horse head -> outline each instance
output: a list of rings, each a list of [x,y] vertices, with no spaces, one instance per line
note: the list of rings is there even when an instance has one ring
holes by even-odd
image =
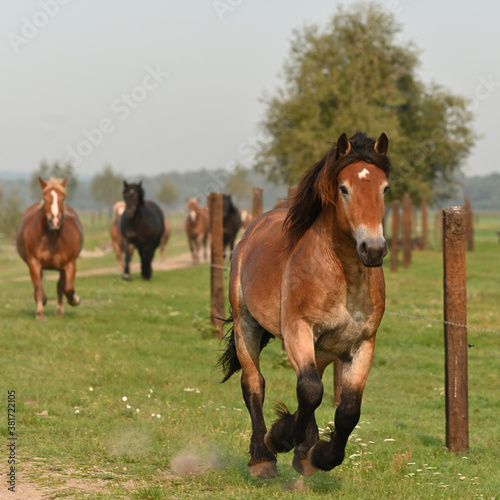
[[[142,186],[142,180],[138,183],[128,183],[124,180],[123,196],[125,203],[125,216],[129,219],[133,218],[138,208],[143,205],[144,201],[144,190]]]
[[[223,194],[223,218],[226,219],[233,213],[237,210],[232,201],[231,195]]]
[[[43,208],[48,224],[49,230],[60,230],[64,216],[64,200],[66,196],[66,189],[65,187],[68,179],[62,181],[53,178],[46,182],[39,176],[39,182],[43,192]]]
[[[382,265],[383,259],[387,253],[387,244],[383,234],[383,220],[385,212],[384,203],[384,195],[389,188],[388,181],[388,173],[389,169],[386,156],[388,145],[387,135],[382,134],[379,139],[368,144],[369,139],[361,134],[356,134],[350,141],[344,133],[339,139],[336,150],[336,162],[341,164],[343,160],[347,165],[338,170],[335,184],[336,188],[333,201],[336,208],[337,221],[340,229],[354,239],[358,256],[365,267],[377,267]],[[348,157],[352,152],[352,158]]]
[[[188,217],[188,221],[192,223],[193,224],[195,223],[199,212],[199,199],[197,198],[188,198],[187,201]]]
[[[116,219],[118,220],[122,214],[125,210],[126,204],[125,206],[125,202],[121,201],[118,201],[113,203],[113,211]]]

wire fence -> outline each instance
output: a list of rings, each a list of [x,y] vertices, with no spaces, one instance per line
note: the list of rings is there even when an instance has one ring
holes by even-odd
[[[384,314],[387,315],[391,315],[410,319],[423,321],[435,323],[446,324],[452,326],[467,328],[467,330],[472,330],[500,335],[500,331],[478,327],[473,326],[464,324],[460,324],[439,319],[422,316],[412,315],[391,311],[386,310]],[[214,264],[210,264],[210,266],[216,268],[221,269],[225,271],[230,271],[230,268],[226,266],[219,266]]]

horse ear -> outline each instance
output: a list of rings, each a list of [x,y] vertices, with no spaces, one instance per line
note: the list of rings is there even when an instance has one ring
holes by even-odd
[[[337,142],[337,151],[336,158],[337,160],[342,157],[346,155],[350,152],[351,148],[351,145],[347,136],[344,132],[339,138]]]
[[[40,185],[42,189],[43,191],[47,185],[47,184],[41,177],[38,178],[39,180]]]
[[[125,189],[129,186],[128,185],[126,181],[127,180],[123,180],[123,184]]]
[[[378,153],[382,155],[386,155],[388,148],[388,144],[389,142],[387,137],[385,133],[382,133],[378,140],[376,142],[374,148],[374,150]]]
[[[61,183],[63,187],[66,187],[66,185],[68,181],[68,176],[65,180],[64,178],[64,182],[63,180],[62,183]]]

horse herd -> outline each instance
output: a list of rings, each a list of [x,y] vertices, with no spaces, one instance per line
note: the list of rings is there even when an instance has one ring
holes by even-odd
[[[17,238],[17,250],[22,259],[27,263],[35,291],[36,319],[46,318],[42,309],[47,300],[42,284],[43,270],[59,270],[57,315],[64,314],[62,295],[66,295],[69,305],[79,305],[80,299],[74,292],[74,281],[76,270],[76,260],[83,246],[83,228],[76,212],[64,202],[66,195],[66,180],[51,179],[47,182],[39,178],[44,200],[31,206],[24,214],[18,229]],[[164,216],[162,209],[154,201],[146,200],[142,182],[130,183],[123,181],[123,201],[115,202],[113,207],[114,218],[110,227],[111,242],[124,280],[131,280],[130,263],[135,248],[139,254],[141,263],[141,277],[147,281],[152,278],[152,262],[155,252],[159,248],[161,257],[164,258],[166,245],[172,232],[170,222]],[[200,206],[199,198],[192,198],[187,200],[188,215],[185,222],[185,228],[193,263],[199,263],[201,250],[206,261],[208,255],[207,249],[210,233],[208,208]],[[224,249],[228,251],[228,256],[232,253],[236,236],[242,224],[240,211],[234,204],[230,196],[225,194],[223,200]]]
[[[371,365],[377,330],[385,310],[385,283],[381,266],[388,247],[383,235],[384,194],[387,190],[390,167],[387,136],[383,133],[376,141],[359,132],[349,139],[343,133],[327,154],[304,174],[287,209],[276,209],[266,212],[251,223],[232,254],[229,281],[230,319],[225,349],[219,361],[225,375],[223,382],[240,369],[242,393],[252,422],[249,469],[252,475],[270,479],[278,474],[276,455],[294,449],[293,466],[301,475],[310,475],[319,470],[330,470],[342,463],[348,438],[359,420],[362,395]],[[17,243],[18,252],[28,265],[35,289],[36,317],[41,318],[46,300],[41,281],[42,269],[59,269],[57,314],[63,314],[62,298],[65,294],[70,305],[79,305],[80,299],[74,292],[75,261],[82,247],[83,233],[77,214],[63,202],[66,182],[40,180],[44,201],[27,209],[20,226]],[[120,252],[124,252],[123,277],[130,280],[130,258],[135,247],[141,257],[141,274],[144,279],[151,279],[151,262],[156,248],[167,241],[170,229],[159,206],[145,199],[141,183],[123,184],[124,204],[118,205],[112,229]],[[265,383],[259,364],[260,353],[272,338],[281,339],[297,377],[297,410],[292,414],[283,403],[277,405],[278,418],[268,430],[263,415]],[[337,357],[343,363],[341,397],[328,442],[320,438],[314,414],[323,397],[322,373]],[[185,225],[193,262],[206,258],[209,235],[208,210],[193,199],[188,201],[188,214]],[[241,226],[241,216],[229,198],[224,197],[224,245],[233,250],[235,234],[228,229]]]

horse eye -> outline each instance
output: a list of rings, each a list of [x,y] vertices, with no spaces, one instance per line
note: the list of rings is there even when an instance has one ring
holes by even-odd
[[[349,193],[348,189],[344,186],[340,186],[340,192],[344,195],[348,195]]]
[[[387,191],[391,188],[388,186],[386,186],[383,191],[383,194],[387,193]]]

